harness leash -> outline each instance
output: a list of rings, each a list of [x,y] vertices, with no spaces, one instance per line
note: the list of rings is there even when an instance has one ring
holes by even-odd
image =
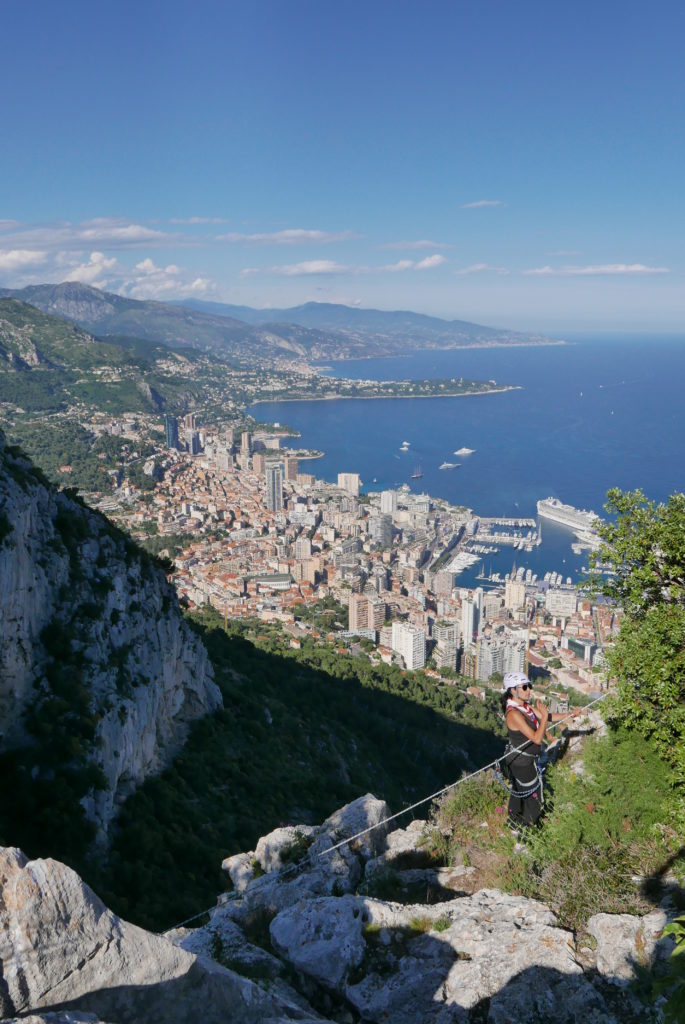
[[[464,776],[434,793],[387,817],[318,853],[317,856],[322,857],[357,840],[384,825],[445,794],[490,769],[497,769],[502,758],[501,757]],[[221,904],[216,904],[171,927],[168,931],[176,930],[202,917],[221,906],[240,897],[242,894],[234,891],[225,895]],[[279,878],[286,879],[300,872],[302,868],[298,863],[279,870]],[[605,699],[610,694],[604,693],[583,707],[583,712]],[[525,743],[508,751],[509,754],[522,752],[532,741],[526,739]],[[549,726],[551,731],[573,716],[571,713]],[[538,779],[531,793],[535,790],[542,779]]]

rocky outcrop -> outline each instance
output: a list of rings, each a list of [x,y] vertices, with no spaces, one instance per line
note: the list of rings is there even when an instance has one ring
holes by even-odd
[[[390,812],[386,802],[367,794],[337,811],[316,829],[306,826],[281,828],[261,839],[257,845],[261,861],[253,854],[248,854],[248,864],[241,858],[231,857],[223,864],[239,881],[240,898],[229,898],[217,912],[217,922],[224,916],[243,926],[248,925],[257,917],[272,919],[277,913],[303,900],[318,896],[338,896],[355,891],[363,876],[364,855],[378,853],[382,849],[387,826],[381,825],[366,837],[337,849],[332,849],[337,843],[381,822]],[[253,867],[259,863],[259,872]]]
[[[55,712],[55,700],[65,701],[67,714],[80,716],[71,731],[80,738],[77,754],[102,772],[105,782],[86,797],[87,811],[105,833],[119,802],[148,775],[166,765],[182,743],[189,723],[222,705],[205,648],[183,620],[174,591],[161,570],[106,519],[49,485],[27,460],[8,447],[0,433],[0,748],[32,743]],[[34,772],[45,771],[37,751]]]
[[[460,1024],[475,1021],[491,1024],[538,1024],[595,1021],[605,1024],[643,1024],[646,1009],[629,985],[641,969],[648,969],[670,954],[672,942],[660,938],[669,913],[662,906],[643,917],[601,914],[591,918],[581,940],[559,924],[552,910],[541,902],[488,889],[467,893],[460,887],[471,880],[471,867],[440,868],[430,864],[424,821],[385,834],[387,824],[332,852],[328,848],[387,816],[387,808],[369,794],[333,815],[318,829],[290,826],[277,830],[257,843],[258,852],[229,857],[224,865],[236,882],[235,890],[223,898],[205,927],[168,933],[182,948],[215,956],[218,950],[241,969],[277,980],[284,968],[297,978],[297,987],[315,1005],[334,1018],[383,1024]],[[368,894],[390,888],[398,895],[388,899]],[[418,899],[429,890],[441,901],[425,904]],[[299,857],[291,860],[295,843]]]
[[[181,949],[162,936],[151,934],[114,916],[72,870],[54,860],[29,860],[17,849],[1,849],[0,854],[0,1016],[5,1019],[38,1011],[37,1020],[68,1022],[102,1021],[117,1024],[163,1021],[167,1024],[182,1024],[198,1018],[206,1024],[250,1024],[270,1020],[322,1020],[300,996],[289,997],[286,987],[270,991],[214,962]]]
[[[368,794],[339,811],[317,829],[276,830],[260,844],[267,870],[259,863],[242,890],[224,896],[205,926],[154,935],[116,918],[70,868],[51,860],[28,861],[18,849],[0,850],[0,1016],[53,1024],[122,1024],[164,1021],[173,1024],[199,1017],[208,1024],[249,1024],[332,1019],[342,1024],[512,1024],[580,1024],[641,1024],[652,1017],[629,982],[672,952],[673,940],[661,938],[665,922],[676,912],[665,904],[644,917],[599,914],[590,919],[582,943],[558,922],[552,910],[540,902],[486,888],[430,904],[404,903],[364,894],[367,866],[386,856],[397,874],[421,870],[401,865],[422,849],[420,824],[384,836],[385,805]],[[380,827],[333,852],[330,846],[363,830],[363,822]]]

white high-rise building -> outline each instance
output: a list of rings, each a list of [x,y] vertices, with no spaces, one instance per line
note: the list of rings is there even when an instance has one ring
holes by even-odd
[[[504,653],[504,644],[496,640],[486,640],[481,638],[478,642],[477,647],[477,678],[482,681],[487,681],[493,673],[497,672],[503,675]]]
[[[390,515],[383,515],[377,516],[373,516],[369,522],[369,536],[371,541],[383,547],[390,547],[392,544],[392,521]]]
[[[392,622],[392,649],[401,656],[408,670],[416,670],[424,667],[426,658],[426,636],[424,630],[408,623],[398,622]]]
[[[568,617],[575,614],[577,606],[577,595],[574,591],[569,592],[556,589],[549,589],[545,596],[545,607],[546,611],[553,615]]]
[[[296,559],[307,559],[311,557],[312,551],[312,546],[310,538],[304,535],[297,538],[295,545],[295,555]]]
[[[393,490],[389,490],[381,492],[380,507],[381,513],[392,515],[397,511],[397,493]]]
[[[478,588],[473,597],[462,600],[462,606],[461,627],[463,642],[465,647],[472,642],[477,636],[479,631],[482,615],[482,589]]]
[[[456,622],[442,621],[434,623],[432,632],[436,645],[434,653],[435,662],[439,668],[446,667],[456,669],[457,656],[459,637],[459,628]]]
[[[360,482],[361,484],[359,473],[339,473],[337,479],[337,487],[353,496],[359,496]]]
[[[517,642],[506,643],[503,660],[503,673],[512,672],[526,672],[527,667],[526,663],[527,657],[527,644],[524,640]]]
[[[497,672],[503,675],[509,672],[526,672],[526,642],[501,639],[488,639],[480,638],[477,644],[477,678],[482,681],[487,681],[493,673]]]
[[[505,607],[509,610],[514,611],[518,611],[524,607],[526,596],[526,588],[525,583],[514,580],[507,580],[505,584]]]

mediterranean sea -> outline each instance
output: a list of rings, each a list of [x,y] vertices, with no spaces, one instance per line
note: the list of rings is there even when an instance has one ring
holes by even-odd
[[[285,423],[302,434],[293,444],[322,449],[325,457],[301,466],[332,482],[339,472],[359,472],[367,492],[409,484],[411,489],[465,505],[484,516],[536,516],[536,500],[553,495],[568,504],[602,513],[607,488],[642,489],[650,499],[661,501],[685,486],[685,337],[607,335],[602,337],[571,337],[567,345],[418,352],[395,358],[352,360],[326,364],[325,373],[358,379],[390,380],[461,377],[521,386],[519,391],[453,398],[304,401],[258,404],[248,410],[258,419]],[[544,520],[542,545],[527,554],[506,547],[485,559],[485,571],[509,572],[514,561],[541,574],[549,569],[578,580],[588,557],[571,552],[572,532]],[[479,565],[459,576],[458,584],[473,587]],[[439,470],[443,462],[459,463],[458,468]],[[472,455],[454,455],[461,448],[474,449]],[[409,441],[409,451],[399,451],[402,441]],[[411,479],[418,468],[423,477]]]

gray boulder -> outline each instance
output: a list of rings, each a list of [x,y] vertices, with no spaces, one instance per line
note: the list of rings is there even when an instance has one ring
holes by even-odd
[[[234,887],[237,892],[242,892],[254,878],[254,869],[255,853],[253,851],[246,853],[241,853],[225,858],[222,862],[222,869],[228,873]]]
[[[466,1022],[477,1007],[490,1003],[492,1021],[532,1020],[530,985],[523,982],[537,972],[549,988],[564,992],[565,1005],[581,1008],[605,1008],[601,995],[593,988],[575,959],[573,935],[557,926],[553,913],[543,903],[484,889],[473,895],[430,906],[408,906],[352,896],[304,901],[281,912],[271,923],[270,931],[273,948],[296,969],[352,1005],[362,1019],[381,1024],[413,1024],[417,1021]],[[554,1013],[560,1021],[575,1020],[561,1006]],[[540,994],[540,1013],[549,998]]]
[[[389,830],[388,824],[380,825],[381,821],[390,816],[390,809],[387,803],[368,793],[335,812],[326,820],[321,828],[319,852],[323,853],[326,848],[323,836],[327,833],[331,835],[333,845],[343,839],[349,838],[375,825],[374,829],[352,842],[352,848],[366,860],[383,852],[385,839]]]
[[[92,1014],[95,1019],[113,1024],[137,1024],[142,1021],[163,1021],[167,1024],[183,1024],[196,1018],[201,1007],[203,1024],[256,1024],[270,1017],[300,1020],[316,1017],[311,1008],[279,992],[267,992],[251,981],[219,965],[177,947],[165,937],[147,932],[116,917],[70,868],[51,859],[30,861],[18,849],[0,848],[0,978],[0,1018],[5,1019],[42,1010]]]
[[[302,825],[296,826],[292,825],[278,828],[260,839],[257,844],[255,853],[256,859],[263,870],[267,873],[281,868],[288,852],[294,849],[304,850],[310,837],[318,830],[311,826]]]
[[[270,932],[273,948],[299,971],[325,986],[342,993],[349,971],[360,964],[364,956],[366,946],[363,935],[364,901],[349,895],[338,898],[328,898],[304,901],[279,914],[271,923]]]
[[[647,967],[654,958],[666,958],[670,953],[673,941],[666,938],[660,942],[661,934],[668,921],[668,914],[660,908],[643,917],[626,914],[613,915],[601,913],[589,918],[586,931],[597,941],[596,956],[596,967],[599,973],[615,984],[625,985],[635,979],[637,967]]]
[[[233,860],[229,869],[240,878],[242,888],[237,898],[231,898],[219,905],[212,920],[226,916],[244,928],[249,928],[256,918],[270,918],[302,900],[326,896],[339,896],[353,892],[362,877],[365,857],[372,857],[383,849],[387,827],[382,825],[361,839],[333,849],[341,841],[379,823],[390,814],[388,805],[369,793],[337,811],[317,828],[298,826],[279,829],[260,840],[255,851],[269,867],[267,873],[247,881],[243,887],[244,866]],[[298,832],[307,842],[301,843],[296,862],[276,867],[285,850],[300,842]]]

